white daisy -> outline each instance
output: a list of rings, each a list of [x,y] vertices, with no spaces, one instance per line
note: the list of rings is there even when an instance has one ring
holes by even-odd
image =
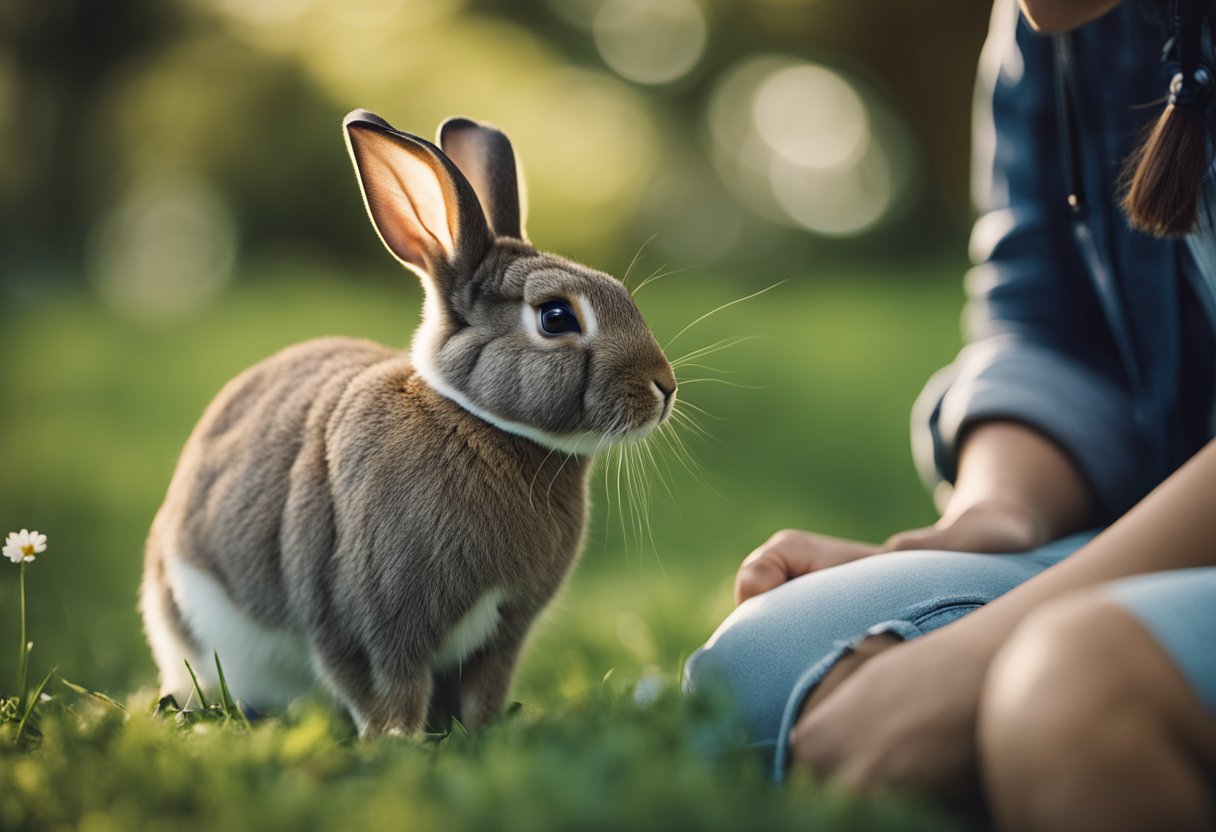
[[[45,551],[47,536],[38,532],[23,529],[19,532],[12,532],[7,535],[2,551],[4,556],[14,563],[31,562],[35,560],[35,556]]]

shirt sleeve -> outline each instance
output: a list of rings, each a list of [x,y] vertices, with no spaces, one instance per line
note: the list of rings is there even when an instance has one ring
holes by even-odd
[[[1143,441],[1119,354],[1072,233],[1055,99],[1052,39],[1034,33],[1022,19],[1013,0],[998,0],[980,62],[974,134],[973,193],[980,215],[973,230],[970,255],[977,265],[968,273],[964,327],[967,344],[953,363],[930,379],[913,410],[913,452],[923,479],[932,487],[955,480],[959,437],[969,425],[996,418],[1021,422],[1044,434],[1070,456],[1095,492],[1105,519],[1113,519],[1132,505],[1146,489],[1138,461],[1143,459]]]

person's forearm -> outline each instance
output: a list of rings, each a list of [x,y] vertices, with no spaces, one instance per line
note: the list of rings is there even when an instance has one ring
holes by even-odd
[[[1021,9],[1032,27],[1037,31],[1044,33],[1056,33],[1070,30],[1104,14],[1117,5],[1121,0],[1020,0]]]
[[[947,525],[964,512],[981,503],[993,503],[1003,506],[1033,526],[1035,539],[1044,543],[1087,527],[1094,522],[1096,502],[1090,488],[1071,459],[1056,445],[1038,432],[1022,424],[1009,421],[987,421],[969,428],[961,442],[958,470],[954,491],[943,513],[941,523]]]
[[[962,639],[981,656],[990,656],[1029,612],[1058,597],[1124,577],[1151,572],[1216,565],[1216,441],[1210,443],[1115,524],[1073,555],[941,632]]]

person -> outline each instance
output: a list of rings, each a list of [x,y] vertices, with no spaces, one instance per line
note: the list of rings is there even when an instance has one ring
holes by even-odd
[[[794,530],[779,532],[744,560],[735,578],[737,608],[684,667],[687,687],[722,686],[779,780],[795,769],[856,791],[908,789],[961,805],[978,794],[1000,829],[1216,829],[1216,448],[1213,419],[1216,384],[1216,202],[1208,152],[1213,133],[1210,0],[1022,0],[997,0],[980,62],[974,191],[981,212],[973,231],[966,345],[954,363],[931,380],[913,410],[914,454],[940,490],[941,517],[932,527],[898,533],[879,546]]]

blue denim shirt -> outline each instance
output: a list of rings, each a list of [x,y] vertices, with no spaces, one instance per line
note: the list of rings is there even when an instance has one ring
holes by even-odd
[[[967,275],[968,302],[964,317],[967,344],[953,364],[932,377],[913,410],[913,449],[927,483],[954,480],[959,435],[969,424],[988,419],[1010,419],[1030,425],[1055,441],[1074,460],[1097,496],[1105,522],[1123,513],[1212,437],[1213,348],[1216,325],[1216,239],[1209,226],[1184,241],[1158,240],[1130,229],[1117,203],[1119,173],[1140,134],[1160,113],[1170,77],[1159,56],[1168,37],[1160,12],[1165,3],[1124,2],[1106,15],[1066,35],[1046,36],[1031,31],[1012,0],[997,0],[980,63],[976,112],[974,187],[979,216],[970,243],[975,268]]]

